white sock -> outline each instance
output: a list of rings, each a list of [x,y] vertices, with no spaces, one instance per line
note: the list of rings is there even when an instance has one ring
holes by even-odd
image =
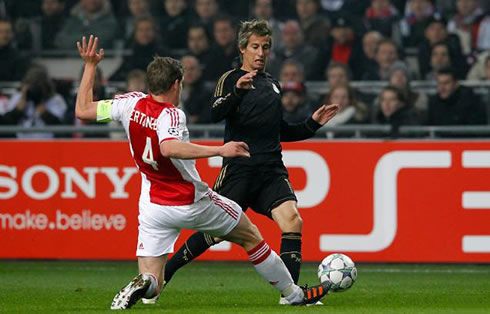
[[[299,287],[295,285],[289,272],[283,262],[275,252],[271,250],[269,246],[263,241],[254,248],[248,252],[249,258],[257,271],[262,277],[283,293],[283,295],[288,296],[295,292],[297,289],[301,290]]]
[[[145,275],[150,278],[151,282],[150,286],[148,288],[145,293],[144,298],[151,298],[155,296],[156,295],[156,291],[158,287],[158,282],[156,278],[153,274],[149,273],[145,273],[142,275],[146,276]]]

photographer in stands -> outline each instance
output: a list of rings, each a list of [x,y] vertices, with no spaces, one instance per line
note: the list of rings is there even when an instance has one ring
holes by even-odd
[[[43,67],[35,66],[30,69],[25,76],[20,87],[20,91],[12,95],[5,112],[0,118],[0,124],[20,125],[26,127],[41,126],[61,124],[64,118],[67,106],[64,100],[59,94],[55,93],[54,85],[47,72]],[[17,133],[17,137],[22,138],[51,138],[55,136],[51,133],[38,133],[31,132],[27,133]]]

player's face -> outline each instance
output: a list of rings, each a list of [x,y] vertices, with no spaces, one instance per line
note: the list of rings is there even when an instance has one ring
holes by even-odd
[[[251,71],[255,70],[262,71],[264,70],[270,53],[270,36],[259,36],[252,34],[249,39],[246,48],[240,48],[240,51],[243,57],[243,69],[247,71]]]

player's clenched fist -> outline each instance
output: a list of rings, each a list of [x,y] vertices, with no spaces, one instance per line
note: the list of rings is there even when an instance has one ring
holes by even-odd
[[[223,157],[250,157],[249,148],[247,144],[243,142],[228,142],[221,147],[220,154]]]

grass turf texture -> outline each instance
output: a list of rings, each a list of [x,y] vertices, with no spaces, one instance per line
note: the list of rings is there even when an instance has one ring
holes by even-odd
[[[175,275],[170,285],[166,288],[157,305],[143,305],[140,301],[131,309],[136,312],[191,313],[309,313],[316,312],[349,313],[490,313],[490,265],[412,265],[390,264],[358,264],[358,278],[352,289],[342,293],[333,293],[324,298],[325,306],[307,307],[291,307],[278,305],[279,294],[257,274],[249,263],[226,263],[196,262],[187,266]],[[88,261],[81,262],[63,261],[0,261],[0,312],[30,312],[42,313],[63,312],[108,312],[113,295],[137,273],[136,262]],[[317,264],[307,263],[302,268],[300,283],[308,282],[312,284],[317,283],[316,274]]]

